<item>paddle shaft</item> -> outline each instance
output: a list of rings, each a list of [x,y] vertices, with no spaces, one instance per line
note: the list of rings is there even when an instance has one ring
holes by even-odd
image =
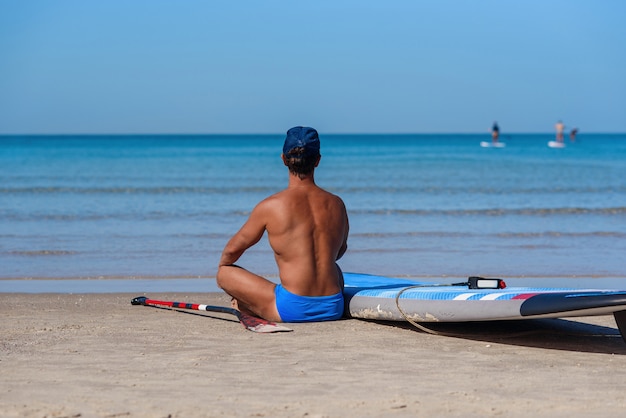
[[[164,306],[174,308],[196,310],[223,313],[235,315],[243,326],[250,331],[261,333],[286,332],[293,331],[291,329],[260,318],[242,313],[234,308],[218,306],[170,301],[165,301],[150,299],[144,296],[139,296],[131,300],[131,305],[158,306]]]
[[[239,311],[233,308],[225,307],[181,302],[169,301],[164,301],[151,299],[141,296],[131,300],[131,305],[138,305],[153,306],[151,305],[165,306],[175,308],[215,312],[224,313],[235,315],[239,319],[241,315]]]

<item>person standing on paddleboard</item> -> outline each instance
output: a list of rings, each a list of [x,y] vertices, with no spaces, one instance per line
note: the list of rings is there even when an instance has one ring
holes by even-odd
[[[565,127],[562,121],[560,120],[555,124],[556,136],[556,142],[561,143],[563,143],[564,139],[564,131]]]
[[[492,143],[497,143],[499,138],[499,132],[500,130],[498,125],[497,122],[494,122],[492,128]]]
[[[243,313],[252,314],[271,321],[300,322],[335,320],[342,317],[344,308],[343,291],[343,274],[336,263],[346,251],[349,226],[345,205],[341,198],[322,189],[314,182],[314,172],[321,159],[319,138],[316,129],[298,126],[290,129],[287,133],[281,157],[284,164],[289,169],[289,179],[287,188],[261,201],[253,210],[245,223],[226,245],[220,259],[217,275],[217,285],[233,298],[233,305]],[[235,264],[245,251],[257,243],[266,231],[279,271],[280,281],[278,285]]]

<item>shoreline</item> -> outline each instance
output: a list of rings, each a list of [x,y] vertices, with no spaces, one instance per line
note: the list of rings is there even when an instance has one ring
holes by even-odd
[[[626,347],[611,316],[545,320],[510,321],[490,324],[437,324],[437,329],[457,335],[452,337],[425,334],[406,324],[347,319],[326,323],[290,324],[294,333],[256,334],[247,331],[230,315],[130,305],[133,294],[0,294],[0,336],[0,362],[3,370],[0,382],[0,409],[6,417],[78,416],[101,417],[155,417],[256,416],[301,417],[456,416],[558,417],[619,416],[626,406],[626,384],[621,373],[626,365]],[[178,292],[151,295],[166,300],[199,300],[208,304],[229,306],[229,298],[223,293],[202,294]]]
[[[114,278],[101,277],[97,278],[34,278],[11,279],[0,278],[0,294],[13,294],[17,293],[38,294],[108,294],[158,292],[184,292],[193,293],[222,292],[217,285],[214,277],[200,278],[178,278],[162,277],[140,278]],[[504,278],[508,287],[538,287],[571,288],[581,289],[586,288],[621,290],[625,288],[623,277],[555,277],[542,278],[528,277]],[[439,278],[430,277],[426,280],[420,277],[414,277],[415,280],[436,283],[447,283],[464,278],[447,276]],[[275,277],[267,277],[278,284],[279,279]],[[410,279],[410,277],[399,276],[397,277]]]

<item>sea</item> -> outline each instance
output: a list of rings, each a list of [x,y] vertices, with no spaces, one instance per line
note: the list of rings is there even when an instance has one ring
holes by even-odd
[[[349,249],[339,263],[345,271],[446,282],[450,279],[475,275],[504,278],[533,286],[539,283],[626,288],[626,134],[582,134],[559,150],[547,146],[554,134],[513,134],[500,136],[505,148],[482,148],[479,142],[491,140],[489,134],[320,134],[322,159],[314,177],[318,185],[340,196],[346,204],[350,221]],[[218,260],[225,243],[241,227],[257,202],[287,186],[288,173],[280,158],[284,134],[260,135],[140,135],[0,136],[0,293],[23,292],[120,292],[142,290],[214,291]],[[239,260],[242,266],[273,280],[279,278],[272,251],[265,237]]]

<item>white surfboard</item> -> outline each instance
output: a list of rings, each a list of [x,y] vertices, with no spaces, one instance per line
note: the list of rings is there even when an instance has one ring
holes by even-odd
[[[565,143],[556,141],[549,141],[548,144],[549,147],[552,148],[564,148],[566,147]]]
[[[624,340],[626,341],[626,290],[608,290],[523,287],[508,287],[496,279],[474,278],[476,279],[495,282],[497,286],[482,288],[471,287],[464,283],[443,286],[435,284],[404,279],[345,272],[344,277],[345,283],[344,296],[346,303],[345,315],[349,317],[390,321],[448,322],[489,321],[516,320],[539,318],[557,318],[613,314]]]
[[[493,143],[495,142],[482,141],[481,143],[480,141],[480,146],[486,148],[504,148],[506,145],[506,143],[500,142]]]

